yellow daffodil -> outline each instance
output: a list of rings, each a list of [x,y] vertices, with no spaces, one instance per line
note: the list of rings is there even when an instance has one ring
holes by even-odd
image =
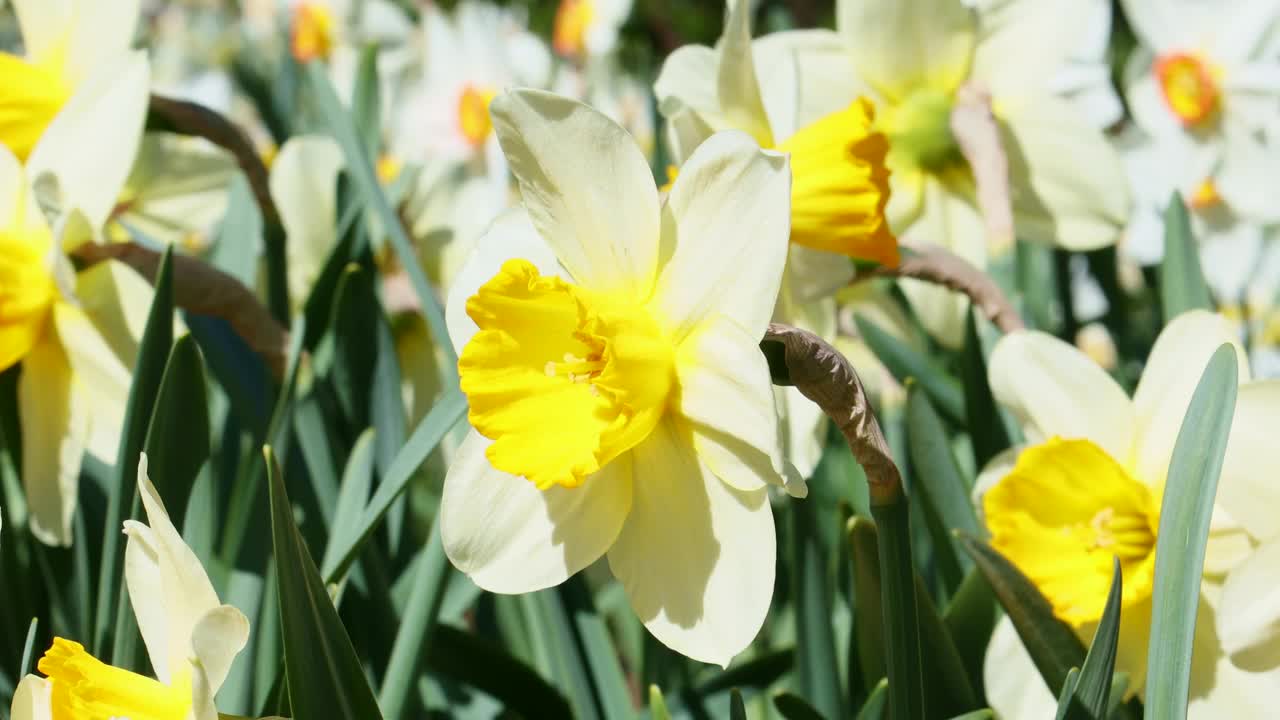
[[[773,588],[775,539],[766,486],[783,482],[777,426],[768,371],[758,346],[775,304],[787,245],[789,173],[785,156],[763,150],[744,133],[717,133],[689,157],[663,203],[641,151],[619,126],[585,105],[540,91],[520,90],[497,96],[492,108],[496,132],[520,186],[524,208],[503,214],[478,244],[450,292],[446,312],[473,425],[446,477],[440,520],[446,551],[455,564],[490,592],[519,593],[553,586],[605,555],[641,620],[660,641],[692,658],[724,665],[749,644],[763,622]]]
[[[1129,673],[1131,693],[1144,687],[1160,504],[1172,451],[1192,394],[1211,353],[1224,342],[1235,342],[1226,319],[1197,310],[1174,319],[1157,340],[1132,400],[1100,367],[1073,346],[1039,332],[1021,331],[1002,338],[990,355],[989,377],[996,399],[1019,419],[1030,444],[998,456],[980,475],[976,494],[994,547],[1016,564],[1042,591],[1058,615],[1088,641],[1103,611],[1115,556],[1120,558],[1123,584],[1118,670]],[[1280,424],[1280,381],[1249,381],[1249,370],[1237,343],[1241,383],[1207,547],[1192,667],[1190,718],[1265,717],[1270,711],[1280,679],[1280,604],[1273,590],[1280,581],[1280,485],[1273,474],[1278,456],[1272,431]],[[988,701],[1004,717],[1051,717],[1055,704],[1007,619],[1001,621],[988,648],[985,671]]]
[[[134,720],[218,720],[214,697],[248,638],[249,622],[237,608],[221,604],[203,567],[171,522],[164,505],[146,473],[147,461],[143,454],[138,471],[138,490],[150,525],[128,519],[123,526],[127,537],[125,577],[134,613],[156,676],[152,679],[105,663],[93,657],[77,642],[58,637],[36,666],[44,677],[29,675],[23,678],[14,694],[11,710],[12,720],[93,720],[119,718]]]
[[[714,130],[735,129],[750,133],[764,147],[773,147],[790,155],[793,178],[791,198],[791,246],[775,319],[805,328],[831,341],[836,333],[834,292],[848,283],[854,273],[849,257],[892,265],[898,262],[898,247],[884,214],[889,197],[886,137],[872,128],[875,110],[867,101],[850,97],[839,107],[816,112],[798,103],[797,66],[790,50],[768,37],[751,42],[750,2],[730,3],[724,34],[716,48],[685,46],[669,56],[655,86],[661,112],[668,117],[675,162],[680,163]],[[793,388],[777,389],[788,459],[802,478],[811,475],[816,466],[825,436],[825,418],[817,407]]]
[[[619,30],[630,14],[633,0],[561,0],[556,12],[553,30],[552,43],[554,50],[564,57],[577,59],[596,58],[606,55],[612,51],[618,42]]]
[[[110,149],[86,150],[114,139],[129,145],[129,135],[111,136],[115,99],[77,96],[56,118],[33,151],[26,173],[8,147],[0,147],[0,370],[22,363],[18,389],[19,415],[22,428],[22,472],[32,531],[44,543],[69,545],[82,453],[87,450],[108,463],[113,462],[119,441],[119,418],[127,397],[129,377],[152,294],[150,286],[131,269],[113,262],[100,263],[76,274],[62,249],[90,238],[89,218],[106,217],[125,175],[98,163],[118,159]],[[59,232],[51,230],[32,184],[33,166],[44,169],[36,177],[53,179],[52,197],[40,197],[61,205],[62,213],[54,213]],[[145,62],[141,71],[122,78],[117,92],[134,95],[136,117],[133,143],[145,107],[146,81]],[[79,165],[69,153],[78,151],[83,155]],[[89,184],[92,178],[102,179],[104,184]]]

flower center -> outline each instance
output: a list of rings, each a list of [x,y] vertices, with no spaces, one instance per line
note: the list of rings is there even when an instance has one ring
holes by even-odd
[[[1156,61],[1154,69],[1167,105],[1185,127],[1192,127],[1205,121],[1213,115],[1220,102],[1219,72],[1201,56],[1192,53],[1174,52],[1163,56]]]
[[[909,94],[899,104],[887,106],[878,127],[888,136],[890,148],[896,160],[907,166],[937,173],[964,160],[950,127],[950,116],[954,102],[951,94],[934,88],[922,87]]]
[[[38,663],[38,669],[48,677],[51,683],[52,720],[109,720],[120,718],[131,720],[184,720],[191,705],[190,676],[175,679],[174,686],[103,663],[87,653],[80,643],[56,637],[54,643]]]
[[[885,218],[885,210],[889,197],[888,171],[885,164],[890,145],[886,136],[874,128],[874,105],[864,98],[860,98],[845,109],[828,115],[799,131],[779,146],[779,150],[790,153],[792,173],[792,241],[804,246],[896,266],[899,260],[897,244]]]
[[[573,487],[648,436],[662,416],[674,386],[674,347],[644,307],[624,298],[592,292],[553,276],[541,276],[531,262],[511,260],[467,302],[467,313],[481,329],[463,349],[459,361],[462,389],[470,401],[470,422],[480,434],[494,441],[486,455],[496,469],[527,478],[543,490],[557,484]]]
[[[25,161],[48,125],[69,98],[72,91],[61,78],[62,52],[52,52],[46,61],[34,63],[7,53],[0,52],[0,75],[4,80],[0,85],[0,142],[8,146],[20,161]]]
[[[1193,193],[1187,199],[1187,204],[1192,210],[1203,211],[1217,206],[1223,201],[1212,178],[1206,178],[1198,185]]]
[[[22,218],[12,228],[0,230],[0,371],[7,369],[22,359],[37,342],[43,330],[48,312],[57,294],[54,278],[48,266],[47,256],[53,240],[47,231],[22,229]]]
[[[594,0],[561,0],[556,14],[553,32],[553,47],[558,54],[571,57],[582,54],[585,49],[586,34],[594,17]]]
[[[463,91],[458,101],[458,120],[461,131],[466,140],[474,147],[478,146],[484,143],[492,129],[492,122],[489,112],[489,105],[497,93],[491,88],[468,85]]]
[[[329,8],[318,2],[302,2],[295,6],[291,39],[292,54],[297,61],[306,62],[317,59],[328,60],[335,43],[336,27],[335,20]]]
[[[1111,582],[1113,557],[1119,557],[1123,578],[1123,607],[1128,607],[1151,596],[1153,582],[1155,545],[1159,506],[1148,487],[1135,479],[1101,448],[1087,440],[1054,438],[1022,452],[1014,469],[983,496],[983,508],[994,546],[1037,585],[1061,619],[1077,627],[1100,619]]]

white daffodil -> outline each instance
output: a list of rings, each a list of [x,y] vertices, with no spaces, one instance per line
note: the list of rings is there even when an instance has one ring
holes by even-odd
[[[402,103],[391,144],[392,151],[406,162],[446,161],[470,165],[481,174],[505,179],[507,175],[501,151],[493,136],[488,104],[498,92],[511,85],[547,87],[551,73],[551,55],[540,39],[528,32],[517,16],[490,3],[463,0],[449,17],[433,4],[422,10],[422,29],[425,47],[423,74]]]
[[[59,720],[69,718],[122,718],[166,720],[218,720],[214,699],[237,655],[247,642],[250,623],[238,608],[221,604],[203,567],[171,522],[166,509],[146,473],[146,455],[142,456],[138,471],[138,490],[150,524],[126,520],[125,578],[136,619],[155,673],[155,679],[108,665],[93,657],[77,642],[58,637],[37,665],[44,677],[29,675],[23,678],[14,694],[11,710],[12,720]]]
[[[631,13],[633,0],[560,0],[555,17],[553,32],[553,49],[562,56],[577,60],[586,60],[605,56],[612,52],[617,44],[620,30]]]
[[[296,0],[290,3],[290,50],[295,59],[301,62],[324,60],[353,67],[361,45],[369,43],[399,45],[411,34],[411,26],[403,11],[389,0]]]
[[[818,30],[776,33],[756,42],[782,50],[763,65],[771,75],[759,84],[764,108],[795,106],[795,127],[845,108],[858,97],[869,98],[875,105],[874,129],[888,135],[891,196],[887,213],[895,233],[944,246],[980,268],[985,267],[988,253],[983,222],[976,207],[973,177],[949,126],[958,90],[965,85],[989,93],[1007,157],[1017,237],[1083,251],[1113,243],[1127,212],[1127,194],[1118,160],[1101,132],[1087,122],[1067,101],[1054,96],[1048,81],[1078,45],[1085,16],[1069,0],[1014,0],[986,3],[981,11],[970,10],[959,0],[843,0],[837,4],[837,32]],[[905,280],[901,284],[927,329],[946,344],[960,345],[967,300],[934,285]],[[660,101],[673,94],[696,111],[708,104],[717,85],[706,81],[702,94],[658,91]],[[678,83],[680,75],[712,77],[709,53],[700,70],[696,61],[670,77]],[[731,87],[727,79],[718,86],[722,92]]]
[[[758,347],[776,302],[787,245],[789,176],[786,157],[762,150],[744,133],[717,133],[689,157],[663,203],[643,155],[620,127],[584,104],[541,91],[521,90],[498,96],[492,107],[495,129],[522,193],[524,208],[501,215],[480,242],[452,288],[446,310],[472,427],[446,477],[440,519],[446,553],[477,584],[493,592],[518,593],[554,586],[605,555],[644,625],[667,646],[701,661],[725,664],[750,643],[765,618],[774,582],[775,535],[766,486],[783,482],[776,419],[767,365]]]
[[[226,213],[228,205],[228,187],[238,171],[237,163],[230,154],[202,139],[160,132],[144,134],[131,172],[118,198],[112,217],[111,235],[124,239],[139,236],[147,241],[164,244],[174,244],[190,253],[203,253],[210,245],[213,234]]]
[[[554,92],[580,100],[594,107],[619,124],[634,138],[646,156],[652,158],[656,147],[656,133],[652,108],[652,93],[648,85],[639,81],[615,62],[599,61],[580,69],[562,65],[558,70],[552,88]]]
[[[89,81],[81,85],[44,130],[23,167],[8,146],[0,147],[0,370],[22,363],[18,397],[23,446],[22,471],[32,531],[44,543],[69,545],[82,455],[85,450],[112,464],[119,441],[118,419],[127,397],[131,371],[153,291],[133,270],[114,262],[102,262],[77,274],[63,253],[99,234],[117,199],[138,142],[147,103],[147,63],[142,54],[126,53],[108,63],[116,72],[109,83]]]
[[[1197,310],[1175,318],[1158,337],[1132,400],[1101,368],[1074,347],[1040,332],[1020,331],[1002,338],[990,356],[989,377],[995,398],[1019,419],[1030,445],[1000,454],[980,475],[976,493],[993,544],[1039,587],[1059,615],[1087,642],[1103,612],[1115,557],[1119,558],[1124,580],[1117,670],[1129,673],[1131,692],[1140,692],[1145,683],[1156,543],[1162,494],[1174,445],[1195,388],[1211,354],[1224,342],[1236,343],[1228,322],[1220,316]],[[1280,600],[1273,591],[1280,582],[1280,485],[1274,474],[1277,456],[1272,430],[1280,423],[1280,381],[1251,382],[1243,351],[1237,346],[1241,382],[1206,553],[1190,692],[1190,718],[1263,717],[1270,713],[1280,681]],[[1002,717],[1051,717],[1056,703],[1006,618],[992,637],[984,666],[988,700]]]
[[[838,107],[817,112],[799,102],[797,85],[800,68],[791,50],[774,35],[751,42],[749,2],[736,2],[729,7],[724,35],[715,49],[698,46],[681,47],[667,59],[654,88],[663,114],[669,119],[674,159],[678,165],[715,130],[736,129],[749,133],[762,145],[790,153],[793,178],[791,202],[791,247],[775,317],[778,321],[802,327],[833,341],[836,331],[834,292],[853,279],[852,258],[892,265],[898,263],[898,247],[884,217],[889,195],[885,137],[872,129],[874,111],[868,102],[850,96]],[[809,477],[816,466],[825,436],[825,418],[819,408],[793,388],[777,389],[789,459],[801,477]]]
[[[1245,0],[1224,8],[1212,3],[1188,3],[1165,0],[1125,1],[1122,5],[1141,43],[1125,69],[1126,91],[1133,119],[1171,159],[1175,185],[1195,190],[1202,185],[1233,212],[1255,221],[1280,221],[1280,212],[1270,194],[1280,156],[1275,109],[1280,102],[1280,6],[1269,0]]]

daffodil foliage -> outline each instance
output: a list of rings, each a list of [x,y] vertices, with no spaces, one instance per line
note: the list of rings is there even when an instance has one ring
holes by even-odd
[[[1280,690],[1280,0],[719,0],[689,4],[608,0],[293,1],[13,0],[0,6],[0,720],[407,720],[411,718],[1043,718],[1161,720],[1275,717]]]

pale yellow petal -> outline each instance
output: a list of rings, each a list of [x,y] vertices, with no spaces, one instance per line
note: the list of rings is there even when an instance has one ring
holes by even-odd
[[[273,163],[269,184],[272,198],[278,209],[286,235],[286,252],[289,274],[288,281],[291,300],[297,304],[304,302],[337,240],[336,235],[337,178],[346,164],[341,149],[331,137],[317,135],[305,135],[292,138],[286,142]]]
[[[1276,470],[1280,454],[1275,431],[1280,427],[1280,380],[1267,380],[1243,384],[1239,389],[1230,435],[1218,488],[1217,501],[1253,536],[1261,540],[1280,538],[1280,482]]]
[[[74,374],[71,387],[73,406],[85,415],[85,449],[104,462],[114,463],[119,445],[125,408],[131,383],[130,367],[116,353],[98,329],[80,309],[64,304],[59,304],[54,307],[53,318],[64,354]]]
[[[72,540],[71,521],[76,506],[79,474],[88,431],[89,418],[82,408],[76,408],[72,389],[74,378],[71,366],[55,332],[50,328],[24,359],[18,386],[19,419],[22,427],[22,478],[28,506],[31,531],[42,542],[52,545],[70,545]]]
[[[1261,545],[1227,575],[1223,588],[1217,628],[1224,649],[1240,667],[1255,671],[1273,668],[1280,669],[1280,537]]]
[[[203,680],[207,685],[210,695],[216,694],[228,675],[233,662],[248,641],[250,630],[249,621],[240,610],[230,605],[221,605],[209,611],[197,621],[192,630],[191,645],[194,655],[203,671]]]
[[[9,715],[12,720],[53,720],[51,700],[52,685],[47,679],[32,675],[26,675],[20,681],[14,692]]]
[[[946,92],[953,91],[968,74],[976,39],[976,19],[971,9],[961,0],[838,0],[837,5],[837,30],[844,37],[861,76],[877,90],[891,100],[899,100],[915,89],[925,86]]]

